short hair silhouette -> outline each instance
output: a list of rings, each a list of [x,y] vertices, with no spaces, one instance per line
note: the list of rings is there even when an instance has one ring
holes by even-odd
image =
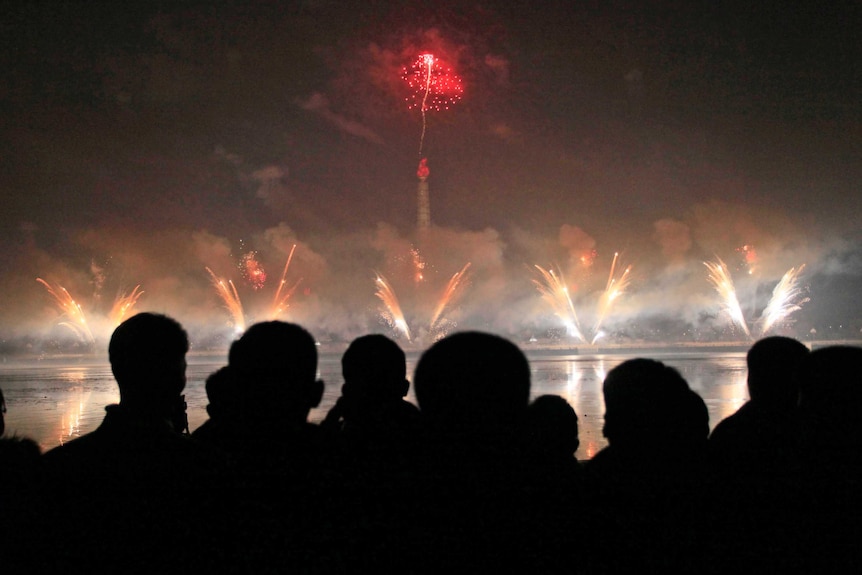
[[[475,331],[454,333],[438,341],[421,356],[415,371],[414,382],[416,397],[423,415],[434,420],[469,422],[473,420],[498,421],[521,417],[529,401],[531,375],[527,358],[517,346],[508,340],[492,334]]]
[[[241,383],[245,400],[249,402],[249,407],[267,412],[289,410],[304,421],[309,409],[318,405],[323,392],[323,382],[316,380],[318,356],[317,347],[313,336],[300,325],[281,321],[268,321],[252,325],[241,337],[232,344],[229,353],[229,368]]]
[[[221,416],[229,412],[233,406],[235,399],[235,377],[233,372],[229,366],[223,366],[208,376],[205,381],[205,390],[209,402],[206,408],[207,412],[211,417],[216,416]]]
[[[862,426],[859,421],[859,414],[862,410],[862,347],[836,345],[813,350],[802,363],[799,405],[806,433],[814,432],[823,437],[829,436],[829,441],[837,444],[862,446]],[[829,449],[830,445],[815,445],[816,449]]]
[[[165,315],[145,312],[131,317],[120,324],[112,334],[108,350],[112,371],[120,389],[120,404],[159,401],[172,398],[181,393],[185,385],[185,355],[189,349],[188,335],[177,321]]]
[[[754,401],[790,407],[797,405],[799,394],[797,380],[800,361],[810,353],[808,348],[800,342],[792,338],[781,336],[771,336],[759,340],[752,345],[747,354],[748,380],[749,397]]]
[[[383,399],[398,399],[405,396],[410,385],[406,378],[406,355],[397,343],[382,334],[371,334],[356,338],[350,344],[341,359],[344,386],[342,391],[346,396],[356,391],[366,396]]]
[[[708,412],[702,399],[689,388],[688,384],[677,370],[659,361],[641,358],[636,358],[622,363],[609,371],[603,385],[605,408],[604,434],[611,445],[637,445],[654,441],[658,438],[676,443],[684,443],[705,441],[709,432]]]
[[[579,438],[578,417],[574,409],[563,397],[556,395],[543,395],[533,399],[528,408],[528,426],[534,440],[534,449],[539,449],[549,454],[573,458],[579,446]]]
[[[316,376],[318,355],[315,340],[309,332],[299,325],[281,321],[268,321],[252,325],[241,337],[232,344],[229,353],[229,365],[245,374],[266,378],[309,380]]]

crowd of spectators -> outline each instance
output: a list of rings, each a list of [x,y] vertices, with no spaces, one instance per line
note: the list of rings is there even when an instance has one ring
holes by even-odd
[[[768,337],[754,343],[747,354],[749,401],[712,431],[704,402],[676,369],[654,359],[631,358],[608,372],[603,385],[606,447],[588,461],[577,461],[578,416],[563,397],[547,395],[531,399],[529,361],[515,344],[497,335],[473,331],[455,333],[436,342],[421,355],[412,378],[417,406],[405,399],[410,385],[404,351],[382,334],[359,337],[344,352],[342,394],[320,425],[308,422],[309,413],[321,400],[325,383],[317,378],[317,349],[313,336],[300,325],[277,321],[255,324],[231,345],[227,364],[206,379],[208,421],[189,434],[183,394],[189,340],[179,322],[163,315],[142,312],[121,324],[110,339],[109,359],[120,393],[119,404],[109,406],[97,430],[43,453],[31,439],[0,438],[0,569],[4,573],[559,573],[708,573],[859,572],[862,526],[860,471],[862,467],[862,348],[837,345],[812,351],[790,337]]]

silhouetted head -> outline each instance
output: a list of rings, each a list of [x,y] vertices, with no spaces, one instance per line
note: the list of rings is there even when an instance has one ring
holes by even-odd
[[[309,410],[319,404],[323,391],[323,382],[316,379],[318,355],[315,341],[311,334],[299,325],[280,321],[269,321],[252,325],[231,347],[229,353],[229,367],[236,377],[249,406],[263,413],[276,412],[305,420]]]
[[[859,417],[862,412],[862,348],[851,346],[831,346],[812,351],[802,362],[800,373],[800,396],[799,407],[806,433],[827,442],[858,446],[862,444],[862,424]],[[828,449],[830,445],[815,445],[819,449]]]
[[[223,366],[208,376],[205,383],[205,388],[207,396],[209,402],[206,408],[210,417],[219,418],[223,417],[235,405],[237,391],[233,372],[229,366]]]
[[[409,383],[406,377],[406,356],[402,349],[392,340],[382,335],[373,334],[360,337],[352,341],[342,357],[341,363],[344,380],[342,392],[345,397],[365,397],[371,400],[388,401],[397,400],[405,396],[409,388]]]
[[[798,373],[802,359],[810,353],[805,345],[794,339],[781,336],[772,336],[761,339],[752,345],[747,354],[748,378],[748,389],[751,400],[760,403],[789,408],[796,406],[799,394]]]
[[[415,373],[414,382],[416,395],[423,418],[439,427],[451,426],[461,429],[494,426],[502,427],[523,419],[529,399],[530,385],[530,368],[526,357],[517,346],[502,337],[482,332],[461,332],[449,336],[435,343],[420,358]]]
[[[173,408],[186,383],[186,363],[185,356],[189,349],[187,334],[177,321],[164,315],[151,313],[139,313],[120,324],[113,333],[109,345],[109,359],[114,376],[120,388],[120,403],[129,407],[162,408],[169,406]]]
[[[690,389],[687,383],[677,370],[658,361],[639,358],[626,361],[609,371],[603,385],[605,408],[604,434],[610,445],[633,446],[647,446],[659,441],[677,445],[695,445],[706,441],[709,431],[708,412],[702,399]]]
[[[571,458],[579,447],[578,426],[578,417],[575,411],[564,398],[556,395],[543,395],[533,399],[528,408],[528,427],[532,440],[533,448],[554,455]]]

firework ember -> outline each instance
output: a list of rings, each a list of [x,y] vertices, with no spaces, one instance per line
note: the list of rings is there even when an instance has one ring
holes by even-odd
[[[611,308],[615,300],[624,293],[630,282],[630,273],[633,266],[627,266],[619,278],[615,277],[616,267],[618,262],[619,254],[615,252],[605,290],[602,292],[599,303],[598,317],[592,331],[597,335],[593,338],[593,342],[602,335],[600,329],[603,322]]]
[[[261,289],[266,283],[267,275],[263,267],[257,259],[257,252],[252,251],[243,255],[240,261],[239,268],[244,280],[252,286],[256,290]]]
[[[273,302],[269,315],[270,319],[276,320],[282,313],[286,311],[289,306],[290,299],[302,280],[301,278],[295,282],[292,286],[285,291],[286,278],[296,247],[295,243],[291,249],[286,262]]]
[[[454,301],[460,293],[466,279],[465,275],[471,264],[468,262],[459,272],[455,273],[449,281],[435,309],[430,322],[430,327],[432,331],[437,330],[441,327],[440,322],[442,314]]]
[[[545,301],[550,305],[554,312],[563,322],[569,335],[581,341],[586,341],[579,328],[577,315],[567,286],[564,280],[551,269],[546,270],[539,266],[535,265],[542,279],[534,279],[533,281]]]
[[[410,250],[414,272],[414,282],[418,284],[424,281],[424,272],[426,265],[426,263],[419,250],[420,249],[414,247]]]
[[[737,252],[741,252],[746,270],[749,275],[753,275],[757,271],[758,257],[755,249],[753,245],[747,244],[737,249]]]
[[[426,111],[448,110],[450,106],[459,101],[463,93],[463,89],[460,77],[455,74],[440,59],[429,53],[422,53],[413,63],[410,67],[405,67],[402,72],[402,77],[411,91],[411,95],[406,98],[408,109],[419,108],[422,116],[423,127],[419,147],[419,153],[421,157],[426,129]]]
[[[236,288],[232,281],[219,278],[209,267],[205,268],[211,277],[212,283],[223,302],[224,306],[230,314],[235,329],[238,333],[245,330],[245,319],[242,304]]]
[[[399,332],[409,341],[411,340],[410,331],[400,306],[398,299],[386,278],[377,273],[376,282],[377,288],[376,295],[383,303],[383,307],[381,310],[381,315],[391,327]]]
[[[61,311],[66,320],[58,323],[74,332],[84,343],[94,343],[95,339],[91,331],[82,308],[69,293],[64,287],[58,284],[54,287],[44,280],[36,277],[36,281],[43,285],[53,298],[55,303]]]
[[[709,271],[708,278],[720,296],[722,300],[723,309],[729,316],[734,324],[744,331],[747,337],[751,339],[751,334],[739,303],[733,283],[726,265],[719,257],[716,262],[703,262]]]
[[[806,266],[804,264],[796,268],[792,268],[786,272],[774,289],[772,296],[762,316],[761,334],[765,334],[776,324],[786,320],[793,313],[801,309],[802,304],[809,302],[809,298],[803,296],[803,291],[799,284],[799,277]]]
[[[118,326],[125,319],[131,315],[129,312],[133,309],[138,300],[143,293],[140,289],[140,285],[138,285],[128,294],[122,293],[115,299],[111,310],[108,317],[109,320],[113,326]]]

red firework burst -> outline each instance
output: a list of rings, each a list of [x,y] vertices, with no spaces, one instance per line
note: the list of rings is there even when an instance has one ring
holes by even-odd
[[[248,252],[242,256],[239,267],[243,278],[256,290],[261,289],[265,284],[267,277],[266,273],[263,267],[256,258],[256,252]]]
[[[435,111],[448,110],[450,106],[459,101],[463,92],[462,79],[438,58],[429,53],[423,53],[414,61],[412,65],[403,69],[402,76],[409,86],[411,93],[405,100],[408,104],[408,109],[419,109],[423,112],[431,110]]]

